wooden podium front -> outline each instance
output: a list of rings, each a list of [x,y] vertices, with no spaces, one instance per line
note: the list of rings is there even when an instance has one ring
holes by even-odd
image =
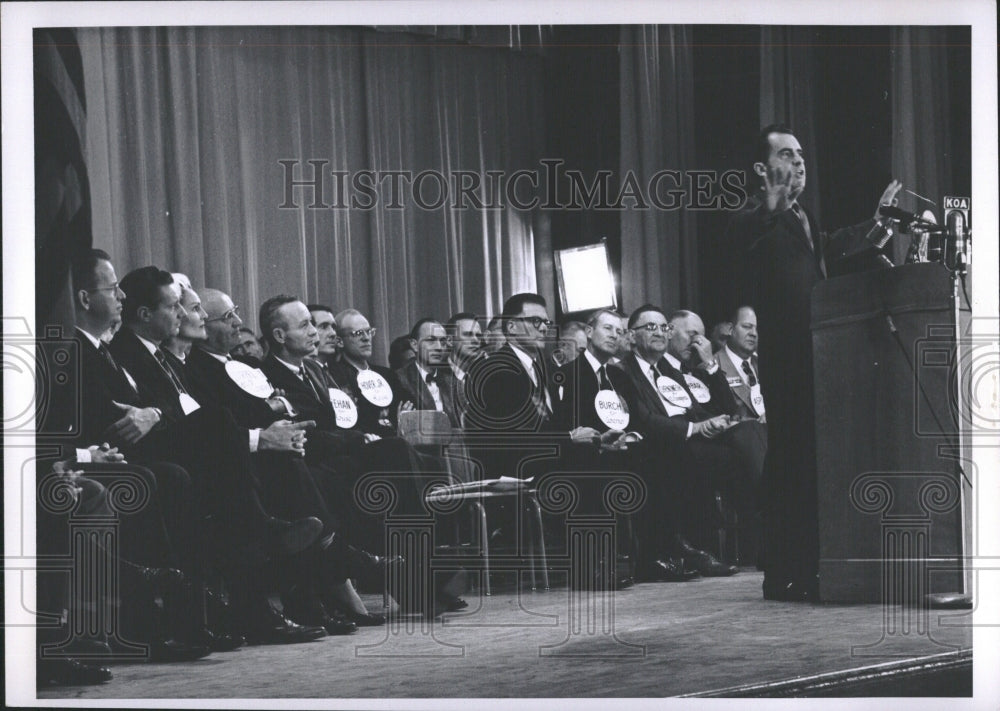
[[[839,277],[819,283],[811,296],[816,414],[820,560],[820,599],[825,602],[853,602],[920,603],[927,592],[962,592],[962,481],[958,463],[958,431],[955,398],[956,329],[952,285],[948,271],[939,264],[915,264]]]

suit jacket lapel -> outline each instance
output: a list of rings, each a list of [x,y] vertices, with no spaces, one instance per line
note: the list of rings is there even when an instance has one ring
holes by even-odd
[[[662,415],[667,416],[668,414],[659,393],[641,367],[638,362],[638,355],[632,354],[630,357],[626,358],[624,363],[634,381],[638,383],[637,388],[640,397],[645,398],[649,407]]]

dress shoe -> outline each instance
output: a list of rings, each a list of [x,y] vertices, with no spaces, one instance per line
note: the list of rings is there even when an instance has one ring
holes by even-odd
[[[293,622],[269,605],[261,615],[255,615],[253,620],[248,624],[245,635],[248,645],[267,644],[290,644],[308,642],[324,637],[328,634],[322,626],[300,625]]]
[[[649,562],[645,565],[641,579],[648,582],[684,582],[697,578],[701,575],[698,570],[685,568],[683,560],[669,557],[664,557]]]
[[[213,652],[226,652],[235,650],[245,645],[247,640],[241,635],[236,635],[220,632],[214,632],[206,627],[204,627],[193,635],[193,642],[207,647]]]
[[[323,628],[329,635],[345,635],[354,633],[357,629],[357,625],[342,617],[334,617],[326,610],[318,596],[315,592],[294,587],[282,595],[283,613],[289,619],[298,624]]]
[[[793,580],[777,580],[765,578],[763,585],[763,597],[767,600],[789,602],[818,602],[818,581],[806,583]]]
[[[381,613],[371,613],[366,610],[363,614],[349,610],[341,603],[335,600],[329,595],[325,595],[322,598],[323,607],[334,617],[341,617],[352,623],[357,627],[362,627],[381,626],[386,624],[386,615]]]
[[[293,522],[290,522],[275,518],[269,519],[266,525],[270,553],[278,555],[291,555],[300,552],[312,544],[322,534],[323,524],[319,519],[314,517],[306,517]]]
[[[44,659],[37,662],[36,679],[38,686],[63,686],[94,685],[104,683],[112,679],[112,672],[106,667],[87,664],[71,658],[60,658],[56,659]]]
[[[78,658],[82,661],[95,658],[108,657],[112,656],[112,649],[108,643],[99,639],[91,637],[76,637],[60,651]]]
[[[708,552],[694,548],[688,541],[680,538],[678,542],[677,551],[684,559],[687,564],[696,568],[701,575],[707,577],[725,577],[733,575],[739,572],[738,566],[724,564]]]
[[[369,574],[373,572],[383,572],[388,566],[405,564],[405,559],[402,555],[384,556],[376,555],[351,545],[347,546],[346,560],[349,575],[354,576]]]
[[[211,652],[210,647],[203,645],[191,644],[172,639],[157,640],[150,643],[149,662],[164,663],[193,661],[208,656]]]

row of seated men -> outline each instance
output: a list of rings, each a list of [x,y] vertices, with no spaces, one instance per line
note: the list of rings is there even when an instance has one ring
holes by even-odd
[[[314,358],[322,366],[309,376],[318,392],[331,388],[333,408],[346,408],[346,420],[379,418],[394,428],[396,412],[409,409],[442,411],[456,431],[465,433],[471,457],[482,465],[481,475],[526,478],[555,470],[580,472],[576,482],[589,498],[583,505],[593,507],[600,495],[594,490],[610,471],[634,471],[644,482],[648,499],[637,519],[640,531],[622,546],[633,565],[619,566],[613,583],[628,586],[633,571],[643,580],[681,581],[697,576],[735,573],[703,549],[714,546],[719,518],[715,492],[723,490],[750,531],[744,538],[744,560],[753,560],[755,551],[756,491],[766,449],[766,418],[756,363],[756,317],[751,307],[736,308],[724,341],[714,354],[699,316],[685,310],[668,315],[655,306],[641,306],[628,318],[606,309],[593,313],[587,324],[563,325],[558,340],[548,338],[550,323],[544,299],[534,293],[512,296],[485,330],[474,313],[457,313],[445,322],[432,318],[419,319],[409,334],[392,342],[389,369],[370,364],[375,331],[363,314],[351,309],[337,313],[325,304],[295,305],[304,323],[307,309],[317,342],[312,356],[298,348],[304,363]],[[276,385],[289,364],[286,345],[275,352],[265,307],[261,312],[263,349],[245,327],[233,354],[261,367]],[[374,407],[365,394],[367,374],[374,371],[385,384],[387,407]],[[609,389],[619,401],[627,419],[603,419],[596,396]],[[555,445],[558,456],[549,459],[525,456]],[[578,375],[585,362],[596,374],[591,379]],[[613,367],[598,378],[601,364]]]
[[[634,535],[625,543],[641,580],[666,582],[737,572],[706,551],[717,523],[713,492],[721,486],[736,493],[747,517],[754,515],[753,491],[764,455],[763,406],[753,372],[713,355],[698,315],[643,306],[625,318],[607,309],[593,314],[585,329],[587,344],[578,357],[558,367],[543,354],[550,322],[543,298],[523,293],[508,299],[493,331],[501,345],[486,348],[477,317],[460,313],[446,323],[422,318],[411,332],[417,357],[397,372],[371,363],[375,330],[356,309],[339,312],[283,295],[263,303],[258,319],[268,353],[257,356],[241,333],[240,309],[219,289],[200,289],[153,266],[134,270],[119,282],[108,254],[95,249],[74,258],[72,272],[82,380],[80,431],[71,459],[53,468],[52,476],[69,481],[81,499],[78,510],[100,510],[106,495],[99,480],[126,471],[139,474],[153,493],[150,506],[124,526],[118,561],[137,609],[150,611],[152,598],[162,598],[164,614],[154,625],[137,613],[133,630],[150,642],[153,659],[189,659],[251,643],[295,643],[384,623],[384,616],[367,612],[350,580],[375,572],[378,579],[416,581],[409,589],[389,589],[404,610],[434,615],[466,606],[454,580],[423,584],[424,570],[388,576],[387,566],[411,567],[419,564],[366,552],[385,553],[383,521],[358,501],[357,483],[370,473],[396,473],[414,480],[397,491],[402,509],[419,507],[420,475],[448,469],[447,459],[413,447],[397,435],[398,416],[411,408],[444,411],[455,429],[467,433],[467,443],[484,476],[532,477],[554,471],[575,473],[583,510],[597,510],[609,472],[634,472],[646,488]],[[103,681],[108,671],[62,658],[40,666],[39,681]],[[225,579],[230,605],[215,615],[203,583],[215,574]],[[741,309],[736,320],[748,336],[730,350],[751,359],[755,341],[752,309]],[[602,561],[601,572],[620,588],[631,584],[633,569]],[[108,651],[106,641],[73,639],[84,655]],[[554,460],[525,457],[525,451],[556,444]],[[58,539],[59,524],[47,517],[47,532]],[[738,379],[748,391],[746,402],[736,396]],[[272,590],[280,591],[281,611],[268,598]]]

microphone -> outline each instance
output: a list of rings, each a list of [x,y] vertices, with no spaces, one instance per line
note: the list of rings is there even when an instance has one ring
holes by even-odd
[[[920,226],[921,231],[932,232],[945,232],[947,228],[937,225],[932,221],[927,219],[920,214],[915,213],[911,213],[896,207],[888,205],[880,205],[878,209],[879,214],[890,219],[896,220],[900,222],[900,231],[906,232],[911,225],[915,223]]]

